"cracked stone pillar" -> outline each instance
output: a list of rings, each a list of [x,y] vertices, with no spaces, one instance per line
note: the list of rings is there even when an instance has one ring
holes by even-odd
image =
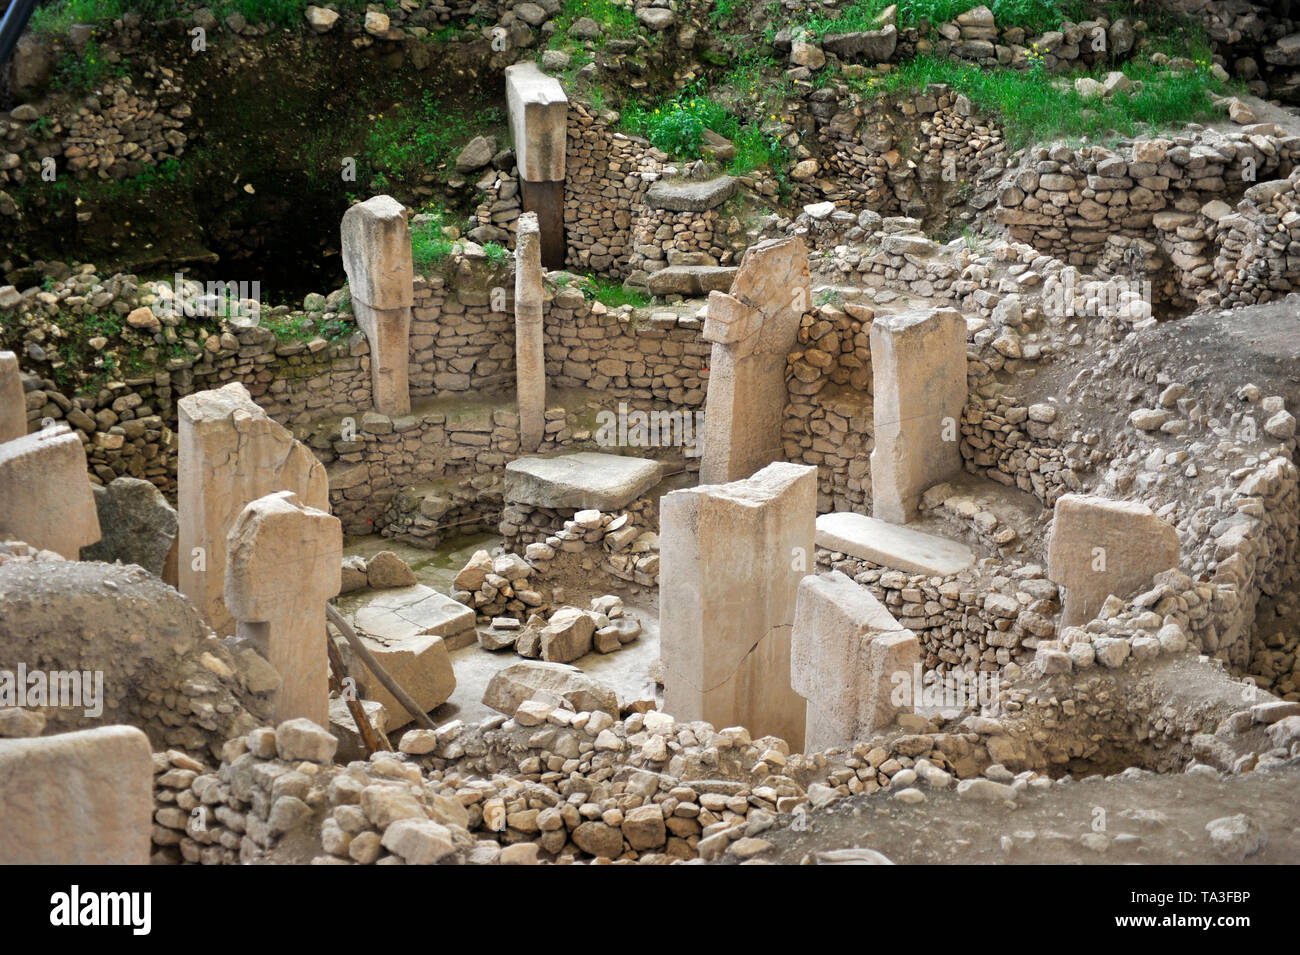
[[[537,214],[541,239],[541,261],[549,269],[563,269],[566,255],[564,228],[564,188],[567,139],[568,100],[559,82],[541,71],[535,62],[524,62],[507,67],[505,71],[508,112],[520,177],[523,210]]]
[[[1151,587],[1154,575],[1178,566],[1180,547],[1176,528],[1152,512],[1145,504],[1067,493],[1056,502],[1048,543],[1048,577],[1064,589],[1061,627],[1083,625],[1097,615],[1109,595],[1125,599]]]
[[[242,384],[232,383],[222,388],[191,394],[178,402],[178,589],[188,597],[220,637],[233,633],[235,622],[224,602],[227,535],[245,507],[260,497],[282,490],[294,491],[306,506],[328,512],[328,484],[325,469],[306,446],[297,440],[253,401]]]
[[[803,578],[799,585],[792,631],[791,680],[793,688],[807,701],[803,752],[811,753],[834,747],[851,748],[853,743],[892,724],[900,713],[912,708],[894,706],[891,699],[898,673],[911,682],[914,665],[921,661],[919,641],[913,632],[903,627],[867,590],[839,571]]]
[[[390,417],[408,414],[410,410],[408,371],[410,356],[409,339],[414,275],[410,234],[403,206],[390,196],[382,195],[354,205],[344,214],[341,226],[342,255],[355,316],[370,345],[373,403],[375,410]]]
[[[812,302],[807,248],[800,237],[762,242],[747,249],[729,292],[710,292],[703,338],[712,343],[702,447],[700,481],[708,485],[744,479],[782,456],[781,425],[787,398],[785,375],[788,354],[795,344],[800,322]]]
[[[0,865],[148,865],[150,856],[153,813],[153,762],[150,743],[143,731],[131,726],[113,725],[43,737],[0,740],[0,844]]]
[[[17,357],[13,352],[0,351],[0,444],[27,435],[27,418],[25,394],[22,385]]]
[[[870,330],[874,404],[874,449],[870,456],[873,517],[902,525],[916,517],[922,492],[961,471],[960,423],[967,396],[966,320],[953,308],[914,310],[876,317]]]
[[[293,492],[282,491],[256,499],[243,509],[228,536],[224,592],[227,607],[237,622],[237,636],[252,638],[253,645],[281,675],[281,685],[275,696],[274,723],[303,716],[324,727],[329,724],[329,687],[325,606],[340,590],[341,578],[337,570],[342,560],[342,527],[338,519],[320,510],[303,506]]]
[[[774,462],[746,480],[674,491],[661,499],[660,606],[661,649],[664,669],[664,709],[681,721],[706,720],[718,728],[743,724],[755,736],[775,734],[797,748],[804,736],[805,701],[790,686],[791,633],[798,582],[814,561],[817,480],[815,467]]]
[[[535,452],[541,444],[545,429],[546,377],[544,355],[544,301],[540,235],[537,214],[525,211],[518,219],[516,243],[515,333],[517,396],[520,420],[521,451],[526,454]]]
[[[0,540],[20,540],[36,548],[52,550],[69,560],[79,560],[81,548],[95,543],[102,537],[97,510],[87,471],[87,458],[80,438],[65,425],[56,425],[0,444]]]

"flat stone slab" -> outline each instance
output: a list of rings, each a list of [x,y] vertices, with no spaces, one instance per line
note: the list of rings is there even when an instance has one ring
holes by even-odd
[[[588,452],[581,452],[549,458],[523,457],[506,464],[504,500],[538,507],[613,510],[626,506],[650,490],[661,478],[664,466],[659,462],[638,457]]]
[[[704,181],[680,180],[658,180],[649,187],[646,196],[647,204],[654,208],[671,211],[704,211],[717,207],[736,194],[738,182],[732,176],[723,176]]]
[[[380,643],[393,644],[416,635],[435,635],[443,637],[452,650],[476,641],[474,610],[432,588],[420,584],[379,592],[364,606],[353,613],[353,623],[363,636]]]
[[[889,568],[912,573],[947,577],[975,564],[975,556],[972,550],[962,543],[852,512],[836,512],[818,516],[816,523],[816,546],[867,560]]]
[[[729,291],[734,281],[739,268],[728,266],[671,266],[650,274],[647,283],[651,295],[664,296],[675,294],[686,296],[701,296],[713,291]]]

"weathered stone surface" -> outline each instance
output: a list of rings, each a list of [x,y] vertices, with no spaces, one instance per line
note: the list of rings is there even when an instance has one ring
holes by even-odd
[[[897,45],[898,32],[895,26],[889,25],[880,30],[825,35],[821,41],[824,49],[847,61],[864,61],[868,63],[878,63],[887,62],[893,55]]]
[[[729,293],[711,293],[703,337],[712,343],[700,477],[701,483],[719,484],[747,477],[781,456],[781,424],[787,397],[785,378],[786,358],[795,342],[801,318],[812,302],[807,248],[798,237],[762,242],[747,249]]]
[[[561,182],[565,179],[567,134],[568,100],[559,81],[543,73],[535,62],[523,62],[507,67],[505,72],[508,113],[521,178],[533,182]]]
[[[545,436],[546,376],[544,346],[543,302],[544,296],[539,223],[536,213],[525,212],[518,218],[516,239],[515,312],[516,389],[520,420],[520,448],[526,453],[535,452]]]
[[[418,635],[435,635],[443,637],[453,649],[474,642],[474,611],[450,597],[424,585],[417,585],[388,590],[373,597],[353,615],[354,626],[364,634],[380,641],[395,641]]]
[[[747,479],[722,485],[705,485],[669,493],[661,499],[660,625],[665,687],[664,710],[681,721],[706,720],[717,726],[744,725],[755,735],[774,734],[797,745],[804,733],[804,703],[790,686],[790,632],[802,559],[812,561],[817,485],[815,468],[774,462]]]
[[[360,637],[382,667],[415,702],[426,713],[445,703],[456,688],[456,679],[447,644],[441,636],[429,634],[414,634],[400,639],[384,641],[374,640],[362,632]],[[390,731],[406,725],[415,719],[359,659],[353,659],[349,668],[355,673],[363,696],[381,703],[390,717]]]
[[[728,288],[734,279],[737,270],[732,267],[697,265],[678,265],[665,268],[651,274],[648,280],[648,287],[651,294],[664,297],[671,295],[693,297]]]
[[[546,625],[540,632],[541,659],[550,662],[569,663],[591,652],[595,627],[594,616],[576,607],[562,607],[554,613]]]
[[[851,512],[834,512],[817,517],[816,543],[818,547],[865,559],[889,568],[911,573],[947,577],[974,564],[975,556],[972,550],[963,543]]]
[[[150,482],[128,477],[119,477],[106,485],[92,487],[102,538],[82,551],[82,559],[140,565],[158,577],[164,576],[168,558],[175,544],[178,525],[177,514],[158,489]]]
[[[890,702],[898,673],[911,680],[913,665],[920,662],[920,646],[915,634],[904,628],[868,591],[840,572],[804,577],[799,586],[791,638],[791,680],[794,690],[808,701],[803,751],[814,752],[833,747],[851,748],[853,743],[892,724],[901,710]]]
[[[153,804],[153,761],[149,740],[141,730],[127,726],[104,727],[31,739],[0,740],[0,858],[0,865],[146,865],[150,859]]]
[[[357,322],[369,341],[373,402],[376,410],[386,415],[402,415],[410,412],[408,372],[410,349],[409,337],[411,318],[410,308],[414,300],[411,237],[403,206],[390,196],[382,195],[351,206],[343,217],[341,227],[342,254]]]
[[[656,180],[646,192],[646,202],[652,208],[670,211],[687,212],[701,212],[718,207],[737,193],[737,179],[730,176],[721,176],[704,181],[688,180]]]
[[[243,384],[233,383],[222,388],[188,395],[179,402],[178,517],[178,589],[192,600],[218,635],[232,634],[235,623],[223,600],[227,534],[244,508],[254,500],[280,490],[292,490],[306,507],[329,512],[326,470],[311,452],[253,402]]]
[[[870,455],[873,517],[903,525],[915,517],[922,492],[961,470],[960,422],[967,395],[966,324],[958,310],[946,309],[916,310],[876,317],[871,327],[870,342],[874,387],[874,449]]]
[[[535,457],[519,458],[507,464],[505,476],[505,501],[514,503],[529,504],[537,507],[612,510],[620,508],[643,495],[659,482],[664,466],[657,461],[622,455],[580,452],[547,458]]]
[[[381,551],[370,558],[366,565],[366,573],[365,584],[374,589],[393,589],[414,586],[418,580],[408,564],[391,551]]]
[[[13,352],[0,351],[0,444],[27,435],[27,420],[25,400],[17,357]]]
[[[564,664],[528,661],[511,665],[500,670],[493,676],[485,690],[482,700],[483,704],[512,717],[521,703],[531,698],[553,695],[567,701],[578,711],[601,711],[617,718],[619,711],[616,694],[612,689],[587,676],[575,667]]]
[[[335,570],[342,561],[342,529],[339,520],[322,511],[303,506],[293,492],[284,491],[258,498],[244,508],[228,534],[225,591],[226,606],[237,622],[237,635],[248,638],[282,678],[273,713],[277,722],[302,717],[324,727],[329,721],[329,691],[325,612],[325,604],[338,593],[340,579]]]
[[[1124,599],[1150,587],[1154,575],[1178,565],[1179,543],[1176,529],[1142,504],[1068,493],[1057,501],[1048,543],[1048,576],[1064,589],[1062,627],[1083,624],[1094,617],[1110,594]]]
[[[70,560],[78,560],[81,548],[100,540],[101,531],[87,470],[86,455],[80,440],[67,426],[57,425],[0,444],[0,540],[20,540],[37,548],[51,550]]]

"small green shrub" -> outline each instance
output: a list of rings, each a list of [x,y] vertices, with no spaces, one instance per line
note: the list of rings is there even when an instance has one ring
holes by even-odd
[[[617,308],[627,304],[639,308],[649,304],[650,300],[647,296],[640,292],[624,288],[619,281],[588,274],[579,284],[585,298],[590,301],[598,301],[610,308]]]
[[[489,263],[494,267],[499,267],[506,262],[510,254],[508,249],[495,242],[488,242],[483,245],[484,253]]]
[[[444,234],[444,213],[439,209],[433,209],[428,212],[433,218],[427,221],[422,221],[411,229],[413,267],[420,272],[426,274],[434,267],[446,259],[453,252],[454,242]]]

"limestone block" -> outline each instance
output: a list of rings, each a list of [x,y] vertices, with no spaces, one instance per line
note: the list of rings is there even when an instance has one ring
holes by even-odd
[[[153,804],[153,765],[150,743],[143,732],[131,726],[108,726],[52,736],[0,741],[0,857],[1,865],[147,865],[150,859]]]
[[[850,748],[853,743],[891,724],[898,714],[889,699],[898,674],[911,681],[913,664],[920,661],[920,646],[915,634],[904,628],[867,590],[839,571],[820,576],[806,575],[799,584],[791,642],[791,682],[794,690],[807,700],[806,725],[802,751],[812,753],[832,747]]]
[[[243,509],[228,535],[225,592],[226,605],[238,623],[238,635],[252,638],[253,644],[282,677],[275,699],[274,719],[278,722],[303,717],[323,726],[329,723],[329,696],[325,606],[338,592],[341,578],[337,571],[342,559],[342,529],[339,520],[322,511],[303,506],[294,493],[286,491],[263,496]]]
[[[363,303],[378,311],[409,308],[414,302],[413,283],[414,276],[410,233],[402,204],[388,195],[380,195],[350,207],[341,220],[341,245],[344,268],[348,278],[352,303]]]
[[[535,62],[524,62],[507,67],[505,72],[508,111],[518,166],[522,179],[534,182],[559,182],[565,180],[567,135],[568,100],[559,81],[543,73]]]
[[[754,735],[774,734],[797,746],[804,736],[804,703],[790,686],[790,635],[798,583],[813,559],[817,486],[816,467],[774,462],[747,479],[723,485],[705,485],[669,493],[661,499],[660,623],[665,693],[664,710],[682,721],[707,720],[716,726],[743,725]]]
[[[218,636],[233,633],[234,621],[224,602],[227,535],[244,508],[254,500],[280,490],[292,490],[304,506],[328,512],[328,489],[325,468],[311,452],[253,402],[243,384],[233,383],[222,388],[189,395],[178,402],[179,433],[178,438],[178,589],[192,600]]]
[[[102,536],[98,542],[83,549],[82,559],[109,562],[120,560],[123,564],[137,564],[157,576],[162,577],[176,540],[178,515],[158,489],[151,482],[129,477],[119,477],[105,486],[92,487]]]
[[[431,634],[415,634],[395,641],[381,642],[362,634],[361,638],[380,664],[425,713],[445,703],[456,689],[456,679],[447,646],[442,637]],[[395,730],[413,722],[414,718],[360,660],[355,660],[351,666],[366,699],[381,703],[389,716],[389,731]]]
[[[1109,594],[1125,599],[1151,586],[1153,575],[1178,566],[1180,547],[1176,529],[1142,504],[1068,493],[1056,502],[1048,543],[1048,577],[1064,589],[1062,627],[1080,625],[1096,616]]]
[[[515,332],[517,399],[519,410],[520,447],[526,454],[538,450],[545,433],[546,385],[543,314],[543,273],[541,259],[541,240],[537,214],[525,211],[517,221],[516,250]]]
[[[747,249],[728,294],[710,297],[704,338],[712,342],[701,464],[701,483],[715,484],[742,479],[782,456],[780,434],[787,394],[785,379],[786,358],[796,339],[800,320],[811,303],[808,252],[801,237],[762,242]]]
[[[20,540],[40,549],[51,550],[70,560],[78,560],[81,548],[100,540],[101,531],[87,470],[87,460],[80,438],[65,426],[57,425],[0,444],[0,540]]]
[[[528,504],[537,507],[586,509],[590,508],[608,512],[623,507],[644,494],[658,483],[664,468],[660,462],[624,455],[581,452],[547,458],[533,457],[519,458],[506,464],[504,499],[510,503]]]
[[[483,704],[512,717],[520,704],[529,699],[554,696],[570,703],[576,711],[603,712],[615,718],[619,715],[618,700],[613,690],[584,674],[575,667],[567,664],[528,661],[511,665],[497,671],[489,682],[482,699]]]
[[[870,338],[873,378],[875,447],[870,456],[873,516],[892,523],[905,524],[916,516],[922,492],[961,470],[960,422],[967,395],[966,357],[966,323],[956,309],[940,308],[877,316],[871,327]]]
[[[13,352],[0,351],[0,444],[27,435],[27,418],[25,400],[17,357]]]

